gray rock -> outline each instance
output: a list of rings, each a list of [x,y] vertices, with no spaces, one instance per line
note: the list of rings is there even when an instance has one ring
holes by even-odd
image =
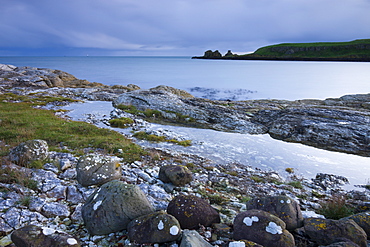
[[[5,64],[0,64],[0,70],[7,71],[12,71],[16,69],[17,67],[13,65]]]
[[[162,243],[174,241],[178,239],[181,235],[181,228],[179,223],[176,218],[168,214],[163,211],[159,211],[151,214],[142,216],[135,219],[130,222],[127,228],[128,230],[128,235],[131,241],[141,244],[158,243]]]
[[[25,166],[29,164],[29,163],[33,161],[44,160],[48,157],[49,153],[48,146],[47,142],[43,140],[31,140],[20,144],[16,147],[10,151],[9,156],[10,160],[16,164]]]
[[[333,151],[337,151],[357,154],[365,156],[369,156],[370,152],[369,140],[370,132],[370,116],[358,111],[350,110],[311,108],[290,108],[282,110],[260,110],[252,119],[253,122],[264,124],[269,129],[268,132],[273,138],[290,142],[296,142]]]
[[[76,204],[81,203],[85,201],[82,195],[75,186],[72,185],[67,187],[66,200],[71,203],[74,204]]]
[[[116,157],[109,156],[103,155],[89,154],[91,155],[86,155],[81,157],[78,162],[76,167],[77,175],[77,180],[82,186],[99,185],[103,184],[107,182],[115,179],[119,179],[121,176],[121,172],[120,159]]]
[[[294,200],[287,196],[268,196],[266,197],[256,197],[247,202],[246,206],[248,210],[255,209],[262,210],[270,213],[278,217],[284,221],[286,225],[286,230],[293,230],[299,228],[303,226],[303,219],[302,215],[301,210],[298,203]]]
[[[351,241],[355,243],[361,247],[367,247],[367,236],[365,231],[351,219],[336,220],[316,218],[307,218],[304,222],[304,228],[306,233],[310,238],[313,241],[320,245],[327,245],[343,241]]]
[[[211,247],[212,245],[203,239],[203,237],[197,232],[198,231],[185,229],[184,231],[183,229],[182,239],[180,245],[180,247]]]
[[[236,132],[240,133],[261,134],[266,133],[267,128],[258,123],[253,123],[249,121],[249,117],[230,108],[227,108],[221,105],[214,104],[203,99],[190,98],[189,94],[179,93],[174,93],[176,89],[162,86],[148,90],[139,90],[122,94],[113,103],[114,106],[123,105],[132,105],[141,110],[151,109],[160,111],[163,119],[172,122],[182,122],[183,124],[196,125],[200,127],[205,127],[219,130]],[[175,113],[187,117],[173,119],[173,114],[167,114],[168,112]]]
[[[53,217],[57,216],[62,217],[68,217],[70,214],[69,208],[67,205],[56,202],[52,202],[50,203],[46,203],[42,208],[42,213],[47,217]]]
[[[315,178],[316,179],[312,179],[313,183],[319,186],[325,190],[327,190],[327,188],[335,188],[342,185],[349,184],[349,180],[345,177],[337,175],[330,174],[318,173]]]
[[[167,212],[175,217],[179,221],[182,228],[185,229],[198,229],[200,225],[206,226],[210,226],[214,223],[220,223],[220,218],[219,213],[213,208],[211,206],[208,202],[201,198],[196,196],[190,195],[179,195],[172,200],[169,204],[167,208]]]
[[[158,174],[159,179],[165,183],[171,183],[175,185],[176,186],[183,186],[191,182],[192,180],[192,174],[190,170],[186,167],[184,166],[173,165],[169,165],[167,166],[163,166],[160,168],[159,175]]]
[[[82,216],[89,233],[93,235],[100,235],[123,230],[126,229],[131,220],[144,215],[154,212],[154,209],[140,188],[134,185],[126,184],[120,181],[113,180],[104,184],[101,188],[97,189],[87,200],[82,209]]]
[[[253,209],[238,214],[234,221],[234,229],[233,238],[236,240],[243,240],[241,239],[249,240],[262,245],[266,247],[291,247],[295,246],[295,242],[293,237],[285,228],[285,224],[282,220],[275,216],[267,212]]]
[[[28,225],[16,230],[12,233],[11,238],[14,244],[18,247],[46,246],[65,247],[77,247],[81,246],[79,240],[70,235],[66,233],[49,228],[32,225]]]

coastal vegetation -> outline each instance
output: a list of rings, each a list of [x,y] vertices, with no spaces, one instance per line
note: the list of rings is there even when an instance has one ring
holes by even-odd
[[[244,60],[286,60],[309,61],[370,61],[370,39],[359,39],[348,42],[325,42],[303,43],[284,43],[262,47],[250,54],[239,55],[233,54],[229,51],[223,56],[217,51],[214,52],[210,51],[205,52],[204,56],[200,57],[195,57],[193,58],[208,59],[221,59]]]
[[[112,130],[99,128],[93,125],[83,122],[67,120],[56,116],[55,111],[43,109],[36,109],[35,106],[45,105],[51,102],[71,101],[70,99],[64,98],[56,98],[39,96],[35,98],[31,97],[8,94],[2,94],[0,97],[0,114],[1,118],[0,125],[0,134],[2,143],[0,155],[5,156],[9,149],[27,140],[38,139],[46,140],[53,150],[66,151],[71,150],[75,152],[83,153],[85,149],[98,149],[106,153],[116,154],[128,161],[138,160],[144,152],[139,146],[133,143],[122,135]]]
[[[137,139],[150,141],[153,142],[167,142],[172,143],[183,146],[191,146],[191,140],[181,140],[169,139],[164,136],[160,136],[152,134],[147,133],[144,131],[140,131],[133,134],[133,136],[137,138]]]

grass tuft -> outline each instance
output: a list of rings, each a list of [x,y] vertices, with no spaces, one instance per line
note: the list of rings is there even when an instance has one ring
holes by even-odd
[[[342,196],[338,195],[334,195],[329,199],[325,202],[320,203],[321,207],[318,211],[318,213],[324,215],[326,218],[331,219],[337,220],[351,215],[354,213],[354,209],[346,204],[346,199]]]

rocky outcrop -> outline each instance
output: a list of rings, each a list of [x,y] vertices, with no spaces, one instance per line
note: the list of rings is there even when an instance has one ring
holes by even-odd
[[[262,124],[249,122],[249,117],[234,110],[221,105],[214,104],[210,101],[183,97],[172,93],[172,89],[168,90],[154,88],[149,90],[141,90],[123,94],[118,97],[113,103],[114,106],[119,107],[119,105],[133,106],[142,111],[150,109],[156,110],[161,112],[161,117],[163,121],[172,122],[178,122],[176,113],[182,115],[184,120],[181,124],[192,126],[211,128],[218,130],[229,131],[244,133],[260,134],[265,133],[267,129]]]
[[[197,98],[186,98],[173,94],[170,90],[162,88],[130,92],[120,95],[114,102],[114,106],[125,105],[132,105],[141,110],[153,109],[160,112],[161,121],[205,128],[211,128],[216,130],[242,133],[257,134],[269,133],[273,138],[289,142],[296,142],[324,149],[366,156],[370,156],[370,94],[358,95],[348,95],[337,99],[288,101],[269,100],[233,101],[214,101]],[[187,121],[180,121],[177,117],[180,113]]]
[[[326,147],[326,149],[334,151],[340,151],[348,153],[354,153],[366,156],[370,154],[369,138],[370,134],[370,115],[364,114],[359,112],[336,109],[304,108],[291,108],[280,110],[261,110],[253,117],[252,121],[258,123],[264,124],[268,128],[268,132],[273,138],[290,142],[299,142],[308,145],[318,147]]]
[[[222,58],[222,54],[217,50],[213,51],[212,50],[208,50],[205,52],[203,57],[209,59],[217,59]]]

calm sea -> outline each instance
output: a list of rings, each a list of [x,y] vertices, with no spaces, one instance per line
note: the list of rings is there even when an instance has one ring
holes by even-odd
[[[346,94],[370,93],[370,63],[342,62],[307,62],[273,61],[238,61],[216,60],[195,60],[187,57],[87,57],[0,57],[0,63],[21,66],[27,66],[58,69],[72,74],[80,79],[86,79],[92,82],[98,82],[110,85],[119,84],[123,85],[136,84],[143,88],[149,88],[161,85],[166,85],[186,90],[199,97],[230,99],[238,100],[268,98],[296,100],[295,99],[311,98],[320,99],[332,97],[339,97]]]

